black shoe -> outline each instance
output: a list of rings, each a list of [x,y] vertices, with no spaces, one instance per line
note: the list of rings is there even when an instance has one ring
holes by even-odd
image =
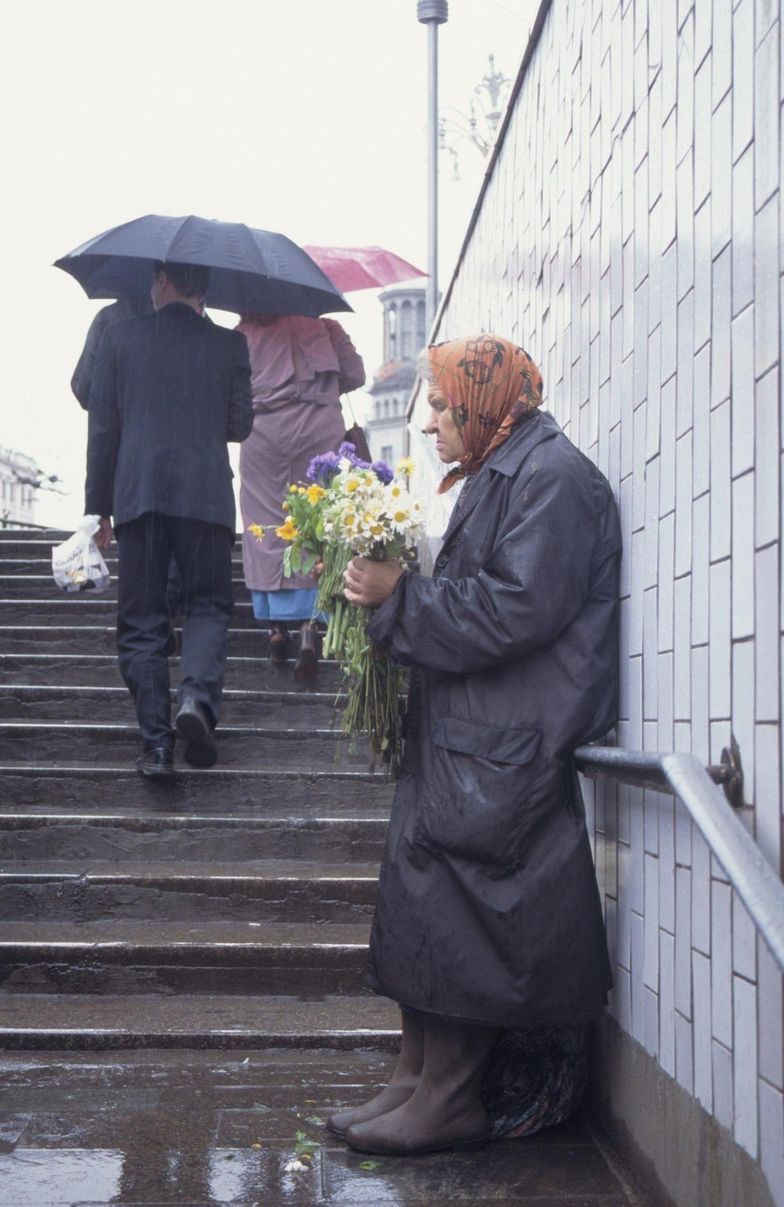
[[[184,698],[176,717],[175,725],[178,736],[185,741],[184,759],[192,766],[199,768],[209,768],[217,762],[217,750],[213,734],[204,709],[192,698]]]
[[[172,780],[175,775],[171,750],[165,747],[158,747],[145,751],[136,761],[136,766],[138,773],[147,778],[161,780]]]

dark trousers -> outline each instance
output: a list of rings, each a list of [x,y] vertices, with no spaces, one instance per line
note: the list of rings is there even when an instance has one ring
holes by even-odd
[[[181,648],[181,679],[178,689],[179,702],[187,695],[203,706],[213,727],[218,719],[227,646],[227,631],[232,609],[231,557],[232,533],[222,525],[150,512],[116,528],[119,556],[117,641],[120,672],[132,695],[145,749],[173,745],[169,671],[165,648],[170,629],[170,610],[166,599],[170,564],[173,557],[181,580],[181,608],[184,614]]]

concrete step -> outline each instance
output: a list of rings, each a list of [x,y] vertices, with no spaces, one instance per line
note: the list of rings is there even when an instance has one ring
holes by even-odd
[[[49,654],[39,653],[13,654],[0,652],[0,683],[28,685],[115,686],[122,683],[115,654],[98,654],[91,652]],[[272,664],[266,657],[230,656],[227,660],[225,681],[227,688],[242,689],[301,691],[293,678],[293,659],[280,666]],[[323,661],[319,663],[316,687],[319,692],[337,692],[342,684],[342,675],[335,661]],[[169,660],[172,684],[177,684],[179,676],[179,660],[175,657]]]
[[[173,784],[158,785],[139,776],[125,757],[119,762],[85,763],[68,767],[54,766],[49,761],[5,760],[0,765],[0,788],[4,807],[49,813],[77,810],[97,814],[120,807],[144,815],[157,811],[165,821],[180,816],[186,821],[191,815],[243,818],[286,814],[294,820],[325,816],[356,817],[388,815],[395,784],[380,771],[370,774],[367,770],[331,769],[316,771],[294,767],[275,770],[267,768],[215,768],[204,771],[181,766]]]
[[[0,574],[8,575],[21,573],[40,576],[51,575],[52,563],[52,546],[59,542],[42,542],[20,541],[15,543],[8,541],[0,544]],[[116,544],[109,552],[103,555],[105,564],[113,576],[117,574],[119,564]],[[236,577],[242,577],[243,564],[241,552],[233,555],[231,564]]]
[[[222,994],[263,992],[269,994],[360,993],[364,987],[369,924],[232,921],[207,921],[112,920],[78,923],[48,920],[44,929],[39,922],[5,922],[0,925],[0,983],[3,993],[213,993],[219,988]]]
[[[62,626],[54,623],[47,625],[14,625],[0,627],[0,649],[9,654],[79,653],[85,651],[95,654],[103,653],[116,655],[117,645],[115,626],[89,625],[72,625]],[[268,633],[260,628],[230,628],[228,632],[228,649],[230,655],[243,656],[266,657],[268,652]]]
[[[0,1042],[5,1050],[87,1050],[105,1052],[111,1049],[160,1048],[230,1050],[246,1048],[315,1049],[368,1049],[396,1051],[399,1045],[400,1014],[394,1004],[373,995],[322,996],[308,1000],[292,996],[206,994],[167,996],[150,995],[20,994],[0,994]],[[344,1082],[355,1081],[343,1073]]]
[[[99,595],[86,593],[73,595],[61,594],[54,598],[38,599],[28,599],[21,597],[0,600],[0,627],[18,624],[27,625],[34,618],[36,624],[47,625],[97,625],[107,627],[115,625],[117,606],[116,600]],[[235,602],[232,617],[232,627],[266,630],[268,624],[254,621],[251,602],[244,600]]]
[[[381,811],[354,816],[341,814],[304,817],[280,810],[268,817],[246,813],[240,816],[193,814],[180,816],[155,812],[65,810],[13,811],[6,805],[0,814],[0,875],[18,868],[28,875],[30,861],[55,860],[61,865],[68,860],[74,861],[73,874],[83,877],[90,869],[91,861],[115,861],[147,864],[232,861],[277,860],[318,861],[319,866],[341,864],[350,859],[360,863],[379,860],[387,821]]]
[[[12,719],[42,722],[50,721],[81,720],[134,723],[135,713],[131,695],[125,687],[113,687],[0,685],[0,719]],[[332,693],[267,691],[245,691],[228,689],[223,694],[220,723],[230,725],[260,725],[274,727],[328,728],[337,722],[336,695]],[[176,693],[172,691],[172,706],[176,708]]]
[[[63,592],[55,583],[49,566],[49,574],[6,573],[0,563],[0,598],[8,599],[22,597],[41,599],[51,599],[61,597],[105,598],[116,600],[116,574],[113,574],[109,586],[103,591],[97,594],[89,589],[83,592]],[[242,575],[235,571],[232,581],[234,599],[240,602],[249,602],[250,595]]]
[[[231,861],[208,860],[198,851],[198,862],[185,857],[177,861],[70,859],[42,861],[0,859],[0,916],[46,922],[47,934],[51,923],[100,923],[106,919],[159,922],[336,923],[370,923],[377,885],[377,863],[319,863],[304,860],[238,859],[233,851]]]
[[[274,768],[325,769],[341,767],[357,769],[370,763],[365,739],[348,740],[336,729],[305,730],[250,726],[221,726],[215,731],[219,764],[226,767],[270,769]],[[141,752],[141,742],[135,724],[41,723],[7,720],[0,723],[0,763],[13,759],[39,764],[43,762],[59,767],[82,765],[87,760],[100,764],[130,762]],[[182,764],[182,743],[177,743],[175,761]]]

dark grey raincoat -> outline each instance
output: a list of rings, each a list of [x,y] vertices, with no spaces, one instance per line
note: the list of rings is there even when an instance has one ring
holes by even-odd
[[[601,909],[572,750],[611,728],[616,715],[619,523],[609,484],[595,466],[571,444],[550,414],[538,412],[522,421],[463,488],[448,526],[432,579],[408,572],[370,621],[371,637],[389,647],[397,660],[413,667],[406,751],[392,811],[371,941],[371,982],[376,990],[411,1008],[488,1025],[523,1028],[585,1020],[601,1012],[611,981]]]

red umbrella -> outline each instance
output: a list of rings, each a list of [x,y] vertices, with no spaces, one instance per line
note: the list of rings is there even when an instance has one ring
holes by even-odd
[[[345,292],[384,286],[428,275],[395,254],[380,247],[327,247],[307,246],[303,249],[310,256],[341,292]]]

